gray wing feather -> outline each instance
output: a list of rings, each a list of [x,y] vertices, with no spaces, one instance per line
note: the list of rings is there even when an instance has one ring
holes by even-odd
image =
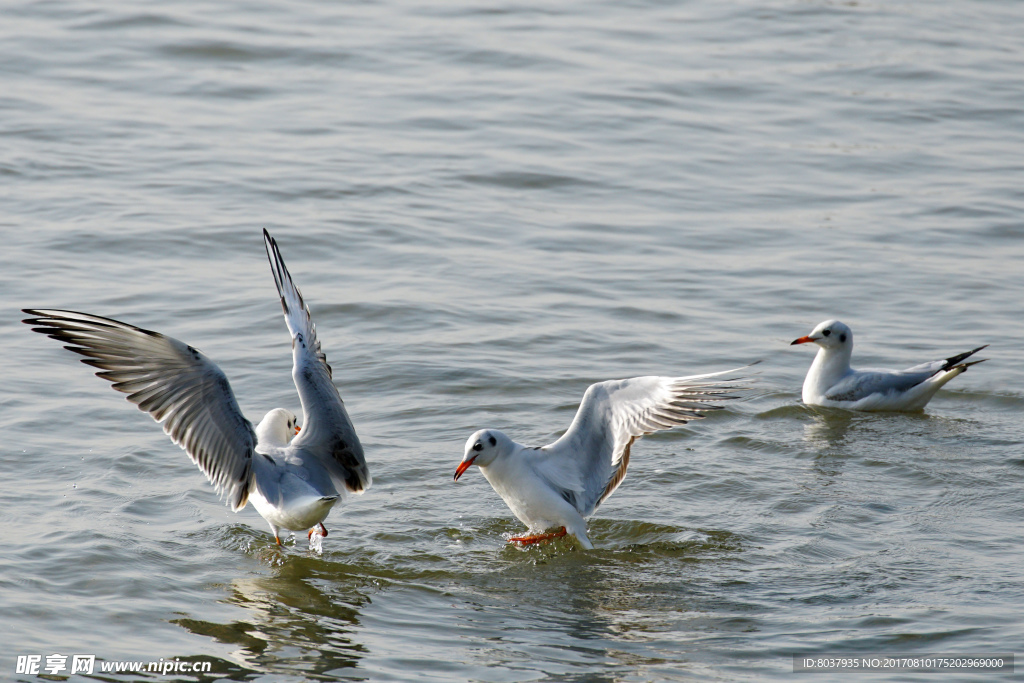
[[[942,360],[938,360],[919,364],[898,372],[907,373],[926,373],[930,376],[946,368],[946,361]],[[884,372],[882,373],[897,372],[890,370],[882,370],[864,369],[863,372]]]
[[[900,372],[890,371],[857,371],[849,375],[828,390],[825,395],[827,399],[837,401],[856,401],[876,393],[902,393],[925,381],[941,369],[933,370],[929,369],[914,371],[909,370]]]
[[[961,363],[978,352],[988,347],[987,344],[966,352],[960,353],[945,359],[923,363],[903,371],[904,373],[923,372],[928,372],[932,374],[936,374],[940,371],[950,369]],[[975,361],[967,364],[968,366],[983,361]]]
[[[36,331],[66,344],[65,348],[86,357],[81,362],[99,369],[96,375],[112,383],[113,389],[127,394],[128,399],[163,425],[164,430],[188,455],[235,510],[244,506],[247,500],[256,437],[252,425],[242,414],[225,375],[216,365],[196,349],[176,339],[114,320],[73,311],[24,309],[25,313],[39,317],[23,320]]]
[[[705,417],[707,412],[721,409],[717,402],[739,398],[735,393],[748,388],[734,383],[740,378],[728,379],[720,377],[736,370],[688,377],[641,377],[623,380],[611,380],[591,385],[587,390],[574,419],[567,432],[556,442],[537,451],[538,469],[583,516],[591,515],[603,501],[615,491],[625,477],[633,442],[644,435],[678,426]]]
[[[984,345],[975,349],[955,355],[945,359],[922,363],[901,371],[867,369],[854,371],[826,392],[825,398],[834,401],[857,401],[874,394],[903,393],[924,382],[941,372],[955,368],[965,360],[988,346]],[[969,366],[983,361],[974,361],[962,365]]]
[[[292,336],[293,354],[293,377],[303,409],[303,421],[302,430],[292,443],[294,447],[303,449],[315,456],[324,464],[339,490],[341,486],[352,492],[361,493],[372,484],[361,444],[341,398],[332,380],[332,372],[321,349],[310,313],[284,262],[276,241],[264,230],[265,245],[287,325]]]

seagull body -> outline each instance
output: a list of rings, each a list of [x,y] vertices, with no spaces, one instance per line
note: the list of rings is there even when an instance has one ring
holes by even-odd
[[[586,550],[594,547],[587,535],[585,519],[621,484],[629,464],[631,445],[640,436],[680,425],[704,417],[705,412],[722,408],[711,402],[738,398],[730,393],[745,388],[731,383],[735,379],[714,379],[736,371],[730,371],[687,377],[641,377],[597,383],[587,389],[572,424],[562,437],[548,446],[533,448],[518,444],[498,430],[488,429],[477,431],[467,441],[463,459],[455,473],[456,481],[471,465],[476,464],[497,493],[502,497],[515,516],[534,534],[510,540],[526,544],[571,533]],[[538,532],[559,527],[559,532],[544,534]]]
[[[256,454],[253,463],[254,474],[248,497],[253,506],[268,523],[280,544],[279,530],[306,530],[321,524],[332,508],[340,499],[340,494],[320,460],[304,449],[297,449],[292,442],[292,434],[277,428],[285,421],[274,414],[279,411],[287,416],[291,413],[283,409],[273,409],[255,429],[257,437]]]
[[[901,371],[878,369],[854,370],[851,366],[853,343],[852,329],[840,321],[829,320],[818,324],[810,334],[792,341],[791,345],[813,343],[820,347],[803,384],[802,397],[804,404],[864,411],[920,411],[942,386],[971,366],[984,361],[962,362],[988,345],[944,359],[923,363]]]
[[[322,523],[334,506],[348,493],[361,493],[372,484],[361,445],[333,381],[307,308],[286,267],[275,240],[264,229],[264,241],[287,324],[293,341],[293,377],[303,410],[302,429],[291,410],[272,409],[256,427],[243,416],[225,375],[217,365],[196,349],[174,338],[107,318],[72,311],[24,309],[32,318],[23,321],[37,331],[66,344],[64,348],[87,357],[81,361],[100,370],[96,375],[113,383],[113,388],[127,394],[128,399],[163,425],[165,432],[184,449],[235,512],[249,501],[267,521],[279,545],[281,530],[328,533]]]

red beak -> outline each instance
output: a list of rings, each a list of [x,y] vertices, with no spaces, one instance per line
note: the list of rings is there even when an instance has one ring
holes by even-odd
[[[296,436],[301,430],[301,427],[297,425],[295,427],[295,432]]]
[[[473,457],[460,463],[455,472],[454,479],[456,482],[461,477],[468,468],[472,465],[475,460],[477,456]]]
[[[817,341],[817,339],[809,336],[803,336],[791,342],[791,345],[795,345]]]

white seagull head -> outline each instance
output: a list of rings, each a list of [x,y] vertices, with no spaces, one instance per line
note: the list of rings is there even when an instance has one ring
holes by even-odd
[[[853,340],[852,330],[845,324],[837,320],[827,320],[817,325],[810,334],[792,341],[791,345],[803,344],[808,342],[813,343],[826,350],[840,350],[848,352],[852,352]]]
[[[282,447],[287,446],[294,437],[301,429],[298,424],[298,417],[292,412],[286,409],[277,408],[268,412],[255,428],[259,443]]]
[[[466,442],[464,456],[455,473],[454,478],[456,482],[473,463],[483,468],[489,465],[505,452],[511,450],[512,442],[506,435],[499,431],[490,429],[476,431]]]

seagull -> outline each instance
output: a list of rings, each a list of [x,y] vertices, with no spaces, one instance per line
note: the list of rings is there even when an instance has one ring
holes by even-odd
[[[512,538],[508,541],[525,545],[572,534],[586,550],[594,547],[587,535],[585,519],[616,490],[625,477],[633,442],[644,435],[671,428],[705,416],[705,411],[720,410],[713,402],[738,398],[733,392],[748,388],[733,383],[740,379],[717,379],[736,370],[685,377],[649,376],[595,383],[587,389],[575,417],[568,430],[554,443],[538,448],[521,445],[494,428],[477,431],[467,440],[464,457],[453,475],[456,482],[474,463],[519,520],[534,534]],[[557,527],[554,533],[537,533]]]
[[[855,370],[850,367],[853,344],[853,334],[849,326],[837,320],[828,320],[817,325],[810,334],[794,340],[791,345],[815,343],[819,349],[803,384],[802,397],[804,404],[864,411],[920,411],[942,386],[974,365],[986,359],[962,362],[988,345],[941,360],[923,363],[901,371],[878,369]]]
[[[264,241],[288,329],[292,336],[293,376],[303,410],[302,428],[293,412],[280,408],[269,411],[256,427],[244,417],[222,370],[197,349],[169,336],[107,318],[68,310],[22,309],[33,318],[24,320],[33,330],[66,344],[65,349],[86,357],[81,362],[101,370],[96,373],[157,421],[174,442],[181,446],[236,513],[250,501],[267,522],[279,546],[281,529],[328,535],[323,520],[347,493],[363,493],[372,483],[358,437],[332,379],[332,371],[321,348],[307,307],[286,266],[275,240],[264,230]]]

